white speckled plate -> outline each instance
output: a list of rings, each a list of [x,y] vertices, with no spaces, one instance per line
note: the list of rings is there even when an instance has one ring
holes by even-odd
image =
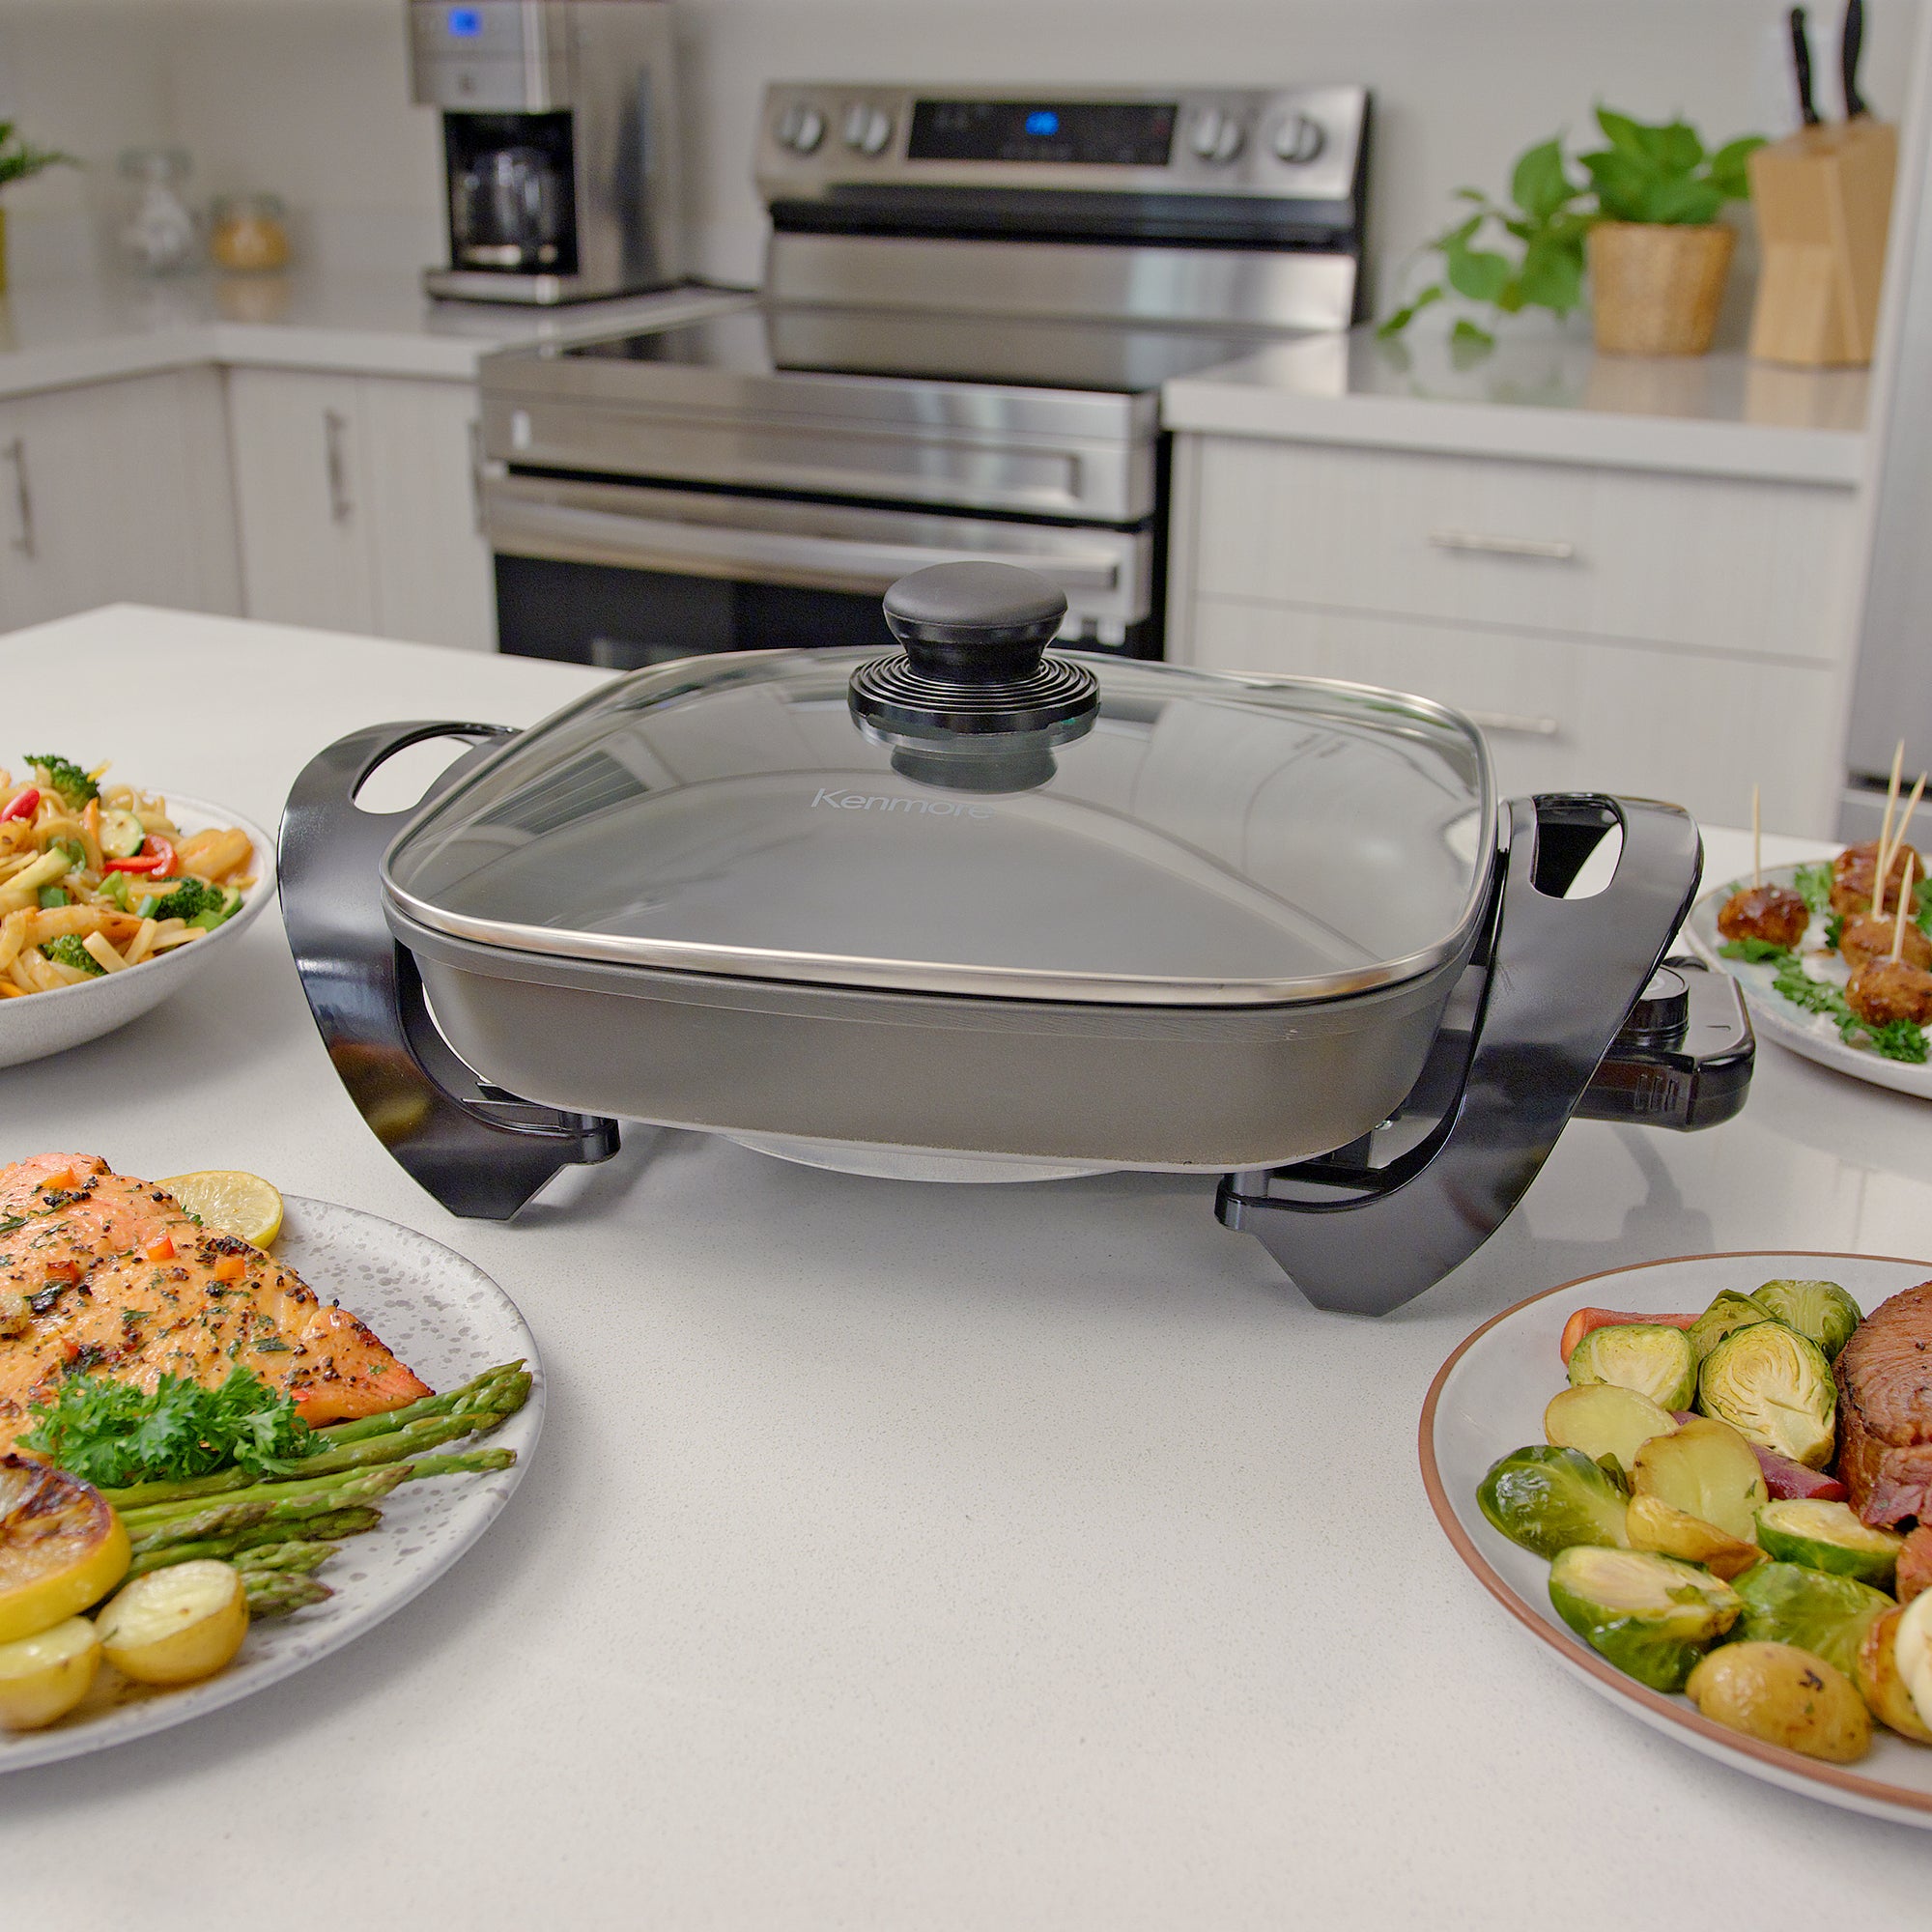
[[[1658,1693],[1620,1672],[1567,1629],[1548,1601],[1548,1563],[1502,1535],[1483,1518],[1475,1493],[1493,1461],[1523,1444],[1543,1442],[1543,1408],[1566,1381],[1558,1347],[1563,1324],[1577,1309],[1592,1305],[1650,1314],[1702,1310],[1723,1288],[1748,1292],[1770,1278],[1836,1280],[1868,1314],[1890,1295],[1932,1277],[1928,1262],[1818,1253],[1750,1252],[1678,1258],[1593,1275],[1546,1292],[1503,1312],[1467,1338],[1437,1373],[1421,1415],[1420,1451],[1425,1485],[1436,1516],[1456,1551],[1493,1597],[1584,1683],[1641,1721],[1747,1775],[1852,1810],[1932,1830],[1932,1747],[1914,1744],[1876,1724],[1869,1755],[1852,1765],[1828,1764],[1742,1735],[1706,1719],[1683,1696]]]
[[[1932,1063],[1914,1064],[1889,1059],[1869,1050],[1845,1044],[1832,1019],[1796,1008],[1774,989],[1775,967],[1722,957],[1718,949],[1723,943],[1717,930],[1717,916],[1733,889],[1729,883],[1698,899],[1683,929],[1693,950],[1710,965],[1732,976],[1743,989],[1753,1020],[1761,1032],[1803,1057],[1875,1085],[1920,1097],[1932,1098]],[[1815,950],[1803,954],[1817,976],[1842,986],[1847,977],[1842,961]],[[1796,867],[1765,867],[1762,876],[1767,884],[1792,886]]]
[[[497,1364],[524,1357],[537,1378],[527,1405],[488,1441],[517,1450],[518,1463],[505,1471],[407,1484],[384,1501],[384,1522],[372,1532],[350,1539],[321,1576],[337,1594],[322,1605],[252,1627],[240,1658],[222,1674],[200,1685],[166,1691],[135,1688],[105,1666],[90,1698],[71,1717],[45,1731],[14,1736],[0,1731],[0,1773],[44,1764],[142,1737],[234,1702],[288,1676],[361,1635],[407,1604],[458,1560],[488,1528],[520,1480],[542,1429],[544,1387],[533,1338],[517,1309],[492,1279],[469,1262],[420,1234],[355,1208],[287,1196],[285,1224],[274,1249],[323,1298],[337,1298],[370,1324],[395,1353],[439,1390],[457,1384]]]
[[[0,999],[0,1069],[43,1058],[101,1037],[150,1011],[228,952],[239,936],[275,896],[275,847],[267,834],[228,809],[169,792],[165,799],[174,823],[187,834],[215,827],[235,827],[246,833],[254,846],[253,870],[256,881],[234,915],[203,937],[128,970],[87,980],[79,984],[20,998]]]

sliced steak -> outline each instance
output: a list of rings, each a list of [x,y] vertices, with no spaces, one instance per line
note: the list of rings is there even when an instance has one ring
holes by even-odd
[[[1896,1594],[1901,1605],[1932,1586],[1932,1524],[1922,1524],[1908,1534],[1897,1567]]]
[[[1840,1398],[1838,1422],[1839,1470],[1854,1510],[1869,1524],[1889,1525],[1918,1519],[1932,1524],[1932,1281],[1894,1294],[1864,1320],[1833,1366]]]

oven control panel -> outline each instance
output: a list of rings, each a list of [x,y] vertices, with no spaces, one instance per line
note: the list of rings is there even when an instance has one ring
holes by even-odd
[[[777,83],[768,87],[759,128],[755,176],[766,203],[823,199],[859,186],[1070,189],[1106,192],[1255,196],[1299,201],[1343,202],[1357,190],[1367,137],[1370,97],[1360,86],[1272,89],[1105,90],[1067,88],[957,90],[895,84]]]

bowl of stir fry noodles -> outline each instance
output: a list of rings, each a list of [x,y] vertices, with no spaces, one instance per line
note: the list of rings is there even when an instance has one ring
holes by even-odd
[[[233,812],[177,795],[164,797],[117,781],[104,766],[87,769],[62,754],[27,754],[14,768],[0,767],[0,1067],[33,1060],[103,1035],[155,1008],[244,928],[273,893],[273,854],[268,836]]]

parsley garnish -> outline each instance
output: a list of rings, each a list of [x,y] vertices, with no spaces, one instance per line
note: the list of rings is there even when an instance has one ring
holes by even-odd
[[[1793,1004],[1833,1020],[1845,1043],[1854,1047],[1864,1044],[1883,1057],[1909,1064],[1925,1064],[1929,1054],[1924,1031],[1908,1021],[1892,1021],[1877,1027],[1866,1024],[1850,1009],[1839,989],[1808,977],[1794,954],[1778,967],[1773,981],[1775,989]]]
[[[251,1370],[238,1365],[214,1390],[164,1373],[152,1394],[130,1384],[79,1373],[68,1375],[52,1404],[34,1408],[35,1425],[19,1442],[87,1482],[105,1487],[202,1476],[232,1465],[262,1477],[292,1474],[314,1445],[290,1398],[273,1393]]]
[[[1774,942],[1754,937],[1747,937],[1739,940],[1727,941],[1718,949],[1721,956],[1750,963],[1768,963],[1792,957],[1791,950]]]
[[[1827,862],[1796,866],[1794,872],[1794,888],[1804,900],[1814,916],[1824,917],[1829,910],[1832,880],[1832,867]]]

